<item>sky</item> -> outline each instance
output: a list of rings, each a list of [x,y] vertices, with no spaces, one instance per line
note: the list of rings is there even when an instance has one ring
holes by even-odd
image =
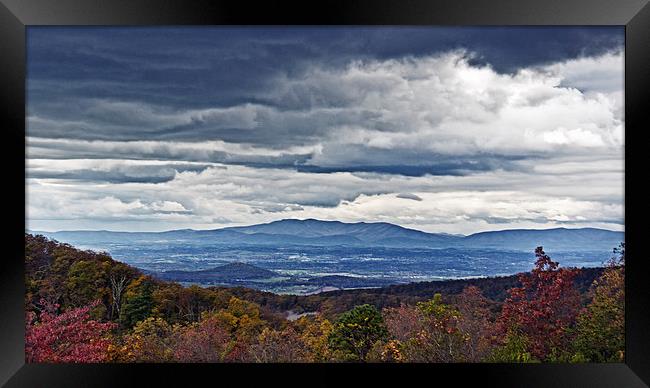
[[[260,223],[289,218],[392,223],[424,231],[466,234],[514,228],[591,227],[624,230],[624,29],[620,27],[37,27],[27,27],[26,229],[44,231],[77,230],[158,231],[176,229],[207,229]]]

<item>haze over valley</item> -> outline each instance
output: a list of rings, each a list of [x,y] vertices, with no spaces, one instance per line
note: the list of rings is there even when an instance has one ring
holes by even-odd
[[[158,232],[63,231],[59,232],[33,232],[86,249],[107,251],[116,259],[135,266],[161,279],[178,281],[185,284],[244,286],[272,292],[301,294],[336,289],[375,287],[410,282],[513,274],[531,270],[534,248],[542,246],[565,266],[584,267],[598,267],[611,257],[612,249],[624,240],[624,233],[593,228],[571,229],[560,228],[541,230],[510,230],[476,233],[469,236],[428,233],[387,223],[346,223],[331,221],[286,219],[265,224],[209,230],[178,230]]]

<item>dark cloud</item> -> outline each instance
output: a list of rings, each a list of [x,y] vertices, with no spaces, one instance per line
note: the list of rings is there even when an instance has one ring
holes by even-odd
[[[176,165],[164,165],[116,166],[105,170],[91,169],[72,169],[62,170],[36,169],[28,169],[26,175],[27,179],[53,179],[76,180],[94,182],[121,183],[161,183],[170,181],[174,179],[177,173],[189,171],[194,172],[199,172],[203,171],[211,165]]]
[[[300,211],[305,209],[302,206],[293,204],[267,204],[267,205],[256,207],[254,207],[253,213],[259,212],[278,213],[289,211]],[[319,205],[328,206],[334,206],[338,203],[330,203],[324,202]]]
[[[295,167],[299,172],[322,173],[349,172],[358,172],[401,175],[413,177],[418,177],[427,175],[440,176],[463,176],[471,173],[489,171],[495,169],[506,167],[509,169],[516,167],[507,161],[498,161],[495,159],[484,160],[472,159],[474,160],[454,161],[442,161],[439,163],[435,163],[420,165],[351,165],[331,167],[317,166],[308,166],[300,165]]]
[[[314,173],[350,172],[357,173],[373,173],[401,175],[415,177],[427,175],[440,176],[461,176],[473,173],[497,170],[518,170],[522,168],[515,162],[536,157],[535,153],[523,155],[503,155],[480,153],[447,155],[425,150],[398,148],[388,150],[355,146],[349,146],[339,145],[340,153],[335,155],[339,157],[328,160],[309,161],[305,164],[294,166],[298,171]]]
[[[301,78],[313,64],[330,68],[344,67],[352,59],[385,59],[430,55],[460,48],[475,52],[474,63],[489,64],[499,71],[508,72],[520,68],[589,55],[595,55],[623,47],[623,27],[553,27],[362,27],[326,27],[320,28],[286,27],[252,28],[218,27],[161,28],[61,27],[28,27],[27,32],[27,75],[28,103],[31,114],[62,114],[61,110],[47,108],[54,101],[92,98],[138,101],[178,108],[226,107],[248,102],[286,104],[289,100],[271,101],[264,97],[267,91],[275,87],[277,78]],[[76,115],[85,113],[75,109]]]
[[[418,201],[422,201],[422,198],[412,193],[401,193],[396,196],[397,198],[408,199]]]
[[[418,176],[462,175],[498,169],[513,169],[513,161],[523,159],[509,155],[482,155],[470,141],[443,138],[435,151],[426,148],[426,138],[414,145],[401,146],[402,139],[389,140],[391,145],[375,147],[370,144],[346,144],[346,138],[360,131],[375,132],[362,135],[370,140],[380,134],[407,133],[434,129],[450,118],[471,124],[485,122],[497,115],[507,98],[503,91],[488,90],[487,98],[471,101],[471,95],[453,84],[436,87],[436,78],[426,72],[433,66],[449,79],[444,61],[392,68],[391,59],[422,58],[459,49],[465,50],[471,64],[491,66],[499,73],[623,48],[623,29],[618,27],[471,27],[371,27],[163,28],[29,27],[27,36],[28,108],[27,134],[30,138],[30,158],[101,158],[146,159],[218,163],[266,168],[288,168],[311,173],[364,172]],[[52,143],[49,139],[125,142],[154,141],[171,143],[216,141],[282,151],[280,155],[261,152],[241,154],[235,150],[169,146],[164,144],[98,146],[93,144]],[[148,178],[87,171],[61,173],[60,178],[78,176],[115,182]],[[532,107],[543,104],[556,94],[552,87],[527,97]],[[401,84],[415,84],[420,77],[430,77],[427,83],[401,94]],[[466,145],[449,156],[440,155],[445,143]],[[348,68],[353,61],[378,63],[380,67]],[[288,150],[292,147],[321,147],[322,152]],[[170,179],[171,170],[150,179],[161,182]]]
[[[341,172],[389,174],[415,177],[427,175],[440,176],[461,176],[473,173],[495,170],[519,170],[531,167],[522,167],[517,161],[543,157],[534,153],[522,155],[503,155],[482,153],[463,155],[446,155],[424,150],[398,149],[376,149],[359,146],[339,145],[340,154],[334,154],[335,158],[314,160],[314,153],[297,154],[285,153],[277,155],[231,153],[207,148],[193,148],[201,145],[158,143],[72,142],[48,139],[30,138],[28,142],[29,146],[29,157],[33,159],[102,159],[113,158],[133,160],[159,160],[207,163],[218,163],[259,168],[291,169],[299,172],[325,174]],[[112,182],[164,182],[172,179],[177,171],[202,171],[210,165],[180,165],[156,166],[123,166],[116,170],[104,171],[90,170],[52,171],[44,170],[29,174],[33,177],[48,178],[105,180]]]
[[[307,153],[293,154],[289,152],[275,155],[255,154],[241,154],[223,151],[204,146],[200,143],[185,143],[159,142],[149,143],[135,142],[131,143],[117,142],[89,142],[69,141],[65,139],[28,138],[28,157],[32,159],[109,159],[113,158],[129,160],[152,160],[215,163],[221,163],[235,165],[246,165],[263,168],[293,168],[297,165],[305,163],[313,154]]]

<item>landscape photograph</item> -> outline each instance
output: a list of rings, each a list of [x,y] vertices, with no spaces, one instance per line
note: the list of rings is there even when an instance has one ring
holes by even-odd
[[[25,361],[29,363],[595,363],[625,361],[624,27],[298,27],[33,27],[27,27],[25,205]]]

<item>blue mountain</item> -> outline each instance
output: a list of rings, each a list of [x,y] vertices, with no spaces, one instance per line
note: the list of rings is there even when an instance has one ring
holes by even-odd
[[[592,228],[581,228],[575,229],[559,228],[538,230],[530,229],[503,230],[477,233],[466,236],[441,233],[428,233],[383,222],[368,222],[347,223],[336,221],[286,219],[263,224],[208,230],[198,230],[186,229],[161,232],[64,231],[58,232],[33,232],[61,241],[83,246],[98,246],[104,244],[166,244],[211,245],[215,244],[283,246],[291,245],[377,247],[450,248],[479,248],[533,251],[536,246],[543,246],[547,250],[582,251],[610,250],[624,240],[624,232]]]
[[[294,219],[286,219],[264,224],[248,226],[227,228],[222,230],[234,231],[250,235],[259,233],[273,235],[301,236],[307,238],[331,238],[336,237],[341,241],[359,242],[377,244],[381,245],[392,242],[397,243],[402,239],[431,243],[438,243],[445,244],[456,240],[460,237],[446,234],[428,233],[384,222],[368,223],[364,222],[348,223],[337,221],[325,221],[313,219],[298,220]]]
[[[463,239],[464,247],[499,248],[507,247],[516,250],[531,250],[538,246],[542,246],[547,250],[599,250],[606,249],[611,250],[624,240],[624,232],[613,231],[594,228],[581,228],[577,229],[559,228],[541,230],[527,229],[519,229],[483,232],[470,235]]]

